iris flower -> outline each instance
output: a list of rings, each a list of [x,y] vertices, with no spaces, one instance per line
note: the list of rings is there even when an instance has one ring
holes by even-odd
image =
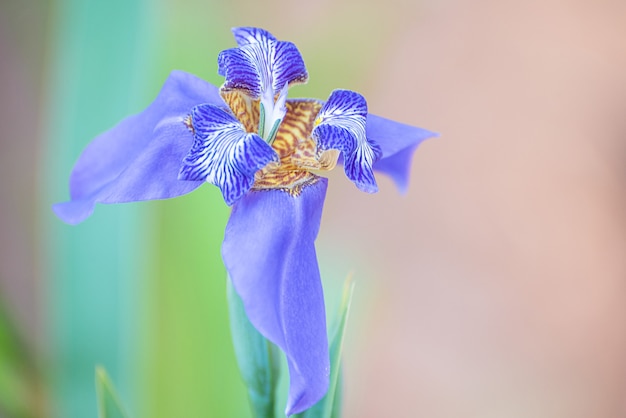
[[[341,163],[348,178],[362,191],[372,194],[378,190],[374,170],[389,175],[401,191],[406,190],[411,156],[421,141],[435,134],[370,114],[363,96],[350,90],[334,90],[326,102],[313,99],[287,99],[289,86],[307,81],[308,73],[299,51],[293,43],[280,41],[266,30],[241,26],[232,30],[238,46],[221,52],[218,58],[218,73],[226,79],[220,89],[182,70],[172,72],[153,103],[140,113],[129,117],[94,139],[83,151],[70,176],[70,200],[53,206],[56,214],[68,224],[77,224],[91,215],[96,203],[110,204],[176,197],[190,192],[207,182],[217,186],[232,211],[225,230],[222,257],[234,287],[241,298],[250,321],[262,335],[281,348],[287,359],[290,377],[286,415],[302,412],[322,398],[328,387],[329,359],[323,294],[314,244],[319,228],[328,180],[319,174]]]

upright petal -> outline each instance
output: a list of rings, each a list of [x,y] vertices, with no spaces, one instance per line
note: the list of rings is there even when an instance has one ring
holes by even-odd
[[[369,139],[376,142],[380,147],[382,151],[382,155],[381,159],[374,163],[374,169],[390,176],[400,191],[404,193],[408,186],[412,154],[420,143],[426,139],[438,136],[438,134],[416,127],[397,122],[378,116],[371,114],[367,114],[366,134]]]
[[[267,31],[256,28],[234,28],[233,32],[238,43],[239,47],[226,50],[221,52],[218,57],[218,73],[226,78],[222,88],[224,91],[241,90],[253,98],[260,98],[264,95],[272,98],[286,85],[306,82],[308,75],[304,62],[296,46],[292,42],[279,41]]]
[[[372,169],[373,164],[381,155],[380,149],[377,144],[366,136],[366,126],[367,104],[363,96],[355,92],[347,90],[334,90],[331,95],[318,114],[312,134],[321,150],[335,149],[341,151],[343,156],[345,173],[357,186],[360,190],[370,193],[375,193],[378,189]]]
[[[248,191],[253,186],[255,173],[272,161],[278,162],[278,157],[273,149],[259,135],[252,133],[246,133],[245,127],[230,113],[222,108],[209,104],[205,104],[196,107],[192,110],[191,117],[194,133],[194,139],[193,146],[184,160],[178,177],[183,180],[206,181],[219,187],[227,204],[231,205]]]
[[[223,103],[216,87],[190,74],[180,71],[174,71],[170,75],[153,103],[139,114],[126,118],[114,127],[95,138],[85,149],[74,166],[70,179],[70,201],[55,205],[53,209],[62,220],[71,224],[79,223],[92,214],[95,203],[116,203],[169,198],[185,194],[200,186],[203,182],[188,182],[178,180],[177,176],[182,160],[191,147],[193,137],[183,121],[194,106],[200,103]]]
[[[327,390],[329,381],[329,358],[323,295],[314,243],[318,232],[327,184],[327,180],[321,178],[315,183],[306,187],[297,198],[282,190],[252,191],[236,203],[226,228],[222,252],[224,262],[235,287],[242,299],[249,319],[263,335],[282,349],[286,354],[290,375],[290,385],[286,414],[291,415],[307,409],[323,397]]]
[[[255,57],[245,53],[241,48],[233,48],[222,51],[218,56],[218,74],[226,78],[222,89],[226,92],[235,90],[240,91],[253,98],[260,98],[264,89],[268,84],[267,76],[259,71],[258,67],[261,63]],[[266,77],[264,80],[262,76]]]

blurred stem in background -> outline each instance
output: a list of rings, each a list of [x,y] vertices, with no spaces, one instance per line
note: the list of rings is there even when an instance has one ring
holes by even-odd
[[[120,397],[133,417],[168,417],[180,415],[209,417],[246,416],[248,409],[245,392],[237,370],[230,340],[225,295],[225,275],[220,256],[220,245],[228,210],[217,192],[207,189],[175,201],[99,208],[92,219],[74,228],[59,223],[48,209],[51,203],[66,198],[69,169],[87,142],[128,115],[145,107],[154,97],[167,74],[175,67],[193,72],[193,65],[215,73],[216,63],[197,53],[199,44],[204,47],[215,38],[205,37],[196,45],[188,41],[189,29],[195,19],[200,27],[210,26],[205,18],[213,10],[206,1],[193,13],[192,1],[171,2],[171,11],[158,1],[136,0],[92,1],[60,0],[54,13],[50,64],[46,161],[44,224],[48,227],[46,244],[48,273],[49,336],[54,346],[50,360],[55,416],[66,418],[94,418],[97,412],[93,373],[95,364],[103,364],[118,388]],[[168,57],[177,57],[175,64]]]
[[[137,111],[149,99],[144,74],[149,71],[150,32],[154,30],[147,2],[135,0],[88,1],[79,0],[58,0],[54,5],[50,30],[48,90],[46,124],[47,147],[44,154],[46,168],[42,182],[45,196],[42,215],[46,229],[44,275],[48,275],[46,294],[48,307],[47,328],[52,349],[49,361],[53,416],[68,418],[94,418],[97,413],[94,379],[95,364],[103,364],[119,384],[123,399],[133,408],[135,404],[136,371],[139,318],[138,313],[143,304],[143,264],[148,252],[148,221],[139,207],[131,205],[102,211],[80,227],[69,227],[56,220],[50,210],[50,204],[67,197],[67,178],[73,163],[89,140],[127,115]]]

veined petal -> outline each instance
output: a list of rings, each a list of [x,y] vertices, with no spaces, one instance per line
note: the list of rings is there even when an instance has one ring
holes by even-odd
[[[286,414],[290,415],[301,412],[311,406],[325,395],[329,382],[329,358],[323,295],[314,244],[319,228],[327,181],[321,177],[317,182],[304,188],[298,198],[282,190],[251,191],[235,204],[226,228],[222,252],[224,262],[236,290],[242,299],[249,319],[259,332],[282,349],[286,354],[290,375],[290,385]]]
[[[251,56],[239,48],[230,48],[219,53],[218,60],[218,74],[226,78],[222,89],[226,92],[234,90],[238,90],[243,92],[253,98],[260,98],[265,87],[269,82],[265,79],[261,79],[262,75],[258,68],[261,63],[258,63],[256,57]]]
[[[206,181],[219,187],[227,204],[231,205],[243,195],[250,190],[254,182],[254,174],[272,161],[278,162],[278,157],[273,149],[259,136],[253,133],[247,133],[244,126],[230,113],[222,108],[209,104],[194,107],[191,114],[194,136],[193,146],[184,160],[178,177],[183,180]]]
[[[380,145],[382,151],[382,155],[381,159],[374,163],[374,169],[390,176],[400,191],[404,193],[408,186],[410,171],[411,158],[413,153],[419,144],[426,139],[439,136],[438,134],[416,127],[397,122],[378,116],[371,114],[367,115],[366,133],[368,138]]]
[[[180,71],[174,71],[170,75],[153,103],[139,114],[127,118],[114,127],[95,138],[82,153],[74,167],[70,177],[70,201],[58,204],[53,207],[57,216],[67,223],[74,224],[81,222],[91,215],[96,203],[119,203],[176,197],[188,193],[203,183],[179,181],[177,177],[181,162],[191,146],[193,138],[183,121],[193,106],[202,103],[223,103],[216,87],[190,74]]]
[[[355,92],[347,90],[334,90],[331,95],[318,114],[312,134],[321,150],[337,149],[342,152],[345,172],[349,179],[353,181],[360,190],[370,193],[377,192],[378,188],[372,169],[373,164],[381,157],[380,147],[366,136],[366,127],[367,105],[365,98],[361,95]]]
[[[301,55],[294,43],[282,41],[277,41],[274,46],[272,65],[272,76],[273,90],[277,92],[286,84],[291,85],[299,83],[305,83],[308,79],[308,73]]]
[[[279,41],[268,32],[257,28],[234,28],[233,32],[240,47],[225,50],[218,55],[218,73],[226,78],[222,87],[223,91],[238,90],[244,91],[251,97],[256,99],[265,96],[272,98],[287,84],[302,83],[308,79],[308,74],[303,60],[296,46],[292,42]]]

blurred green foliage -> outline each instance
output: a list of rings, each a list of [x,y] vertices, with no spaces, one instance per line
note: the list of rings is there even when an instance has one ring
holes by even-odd
[[[331,366],[330,375],[330,382],[328,392],[319,402],[309,409],[293,417],[296,418],[341,418],[342,410],[342,355],[345,332],[354,290],[354,283],[350,277],[345,281],[341,302],[335,320],[334,328],[331,334],[330,341],[330,362]]]
[[[40,396],[42,385],[41,374],[38,361],[26,343],[0,300],[0,416],[15,418],[33,418],[42,416],[43,406],[43,400]]]
[[[282,353],[278,347],[263,337],[250,321],[245,311],[243,302],[235,290],[230,276],[227,281],[227,296],[229,312],[229,318],[234,348],[240,372],[246,387],[251,410],[253,418],[269,418],[274,417],[276,405],[276,390],[280,381],[281,371],[280,365]]]
[[[119,397],[115,388],[104,368],[97,365],[95,373],[95,384],[98,403],[98,418],[129,418],[120,402]]]

